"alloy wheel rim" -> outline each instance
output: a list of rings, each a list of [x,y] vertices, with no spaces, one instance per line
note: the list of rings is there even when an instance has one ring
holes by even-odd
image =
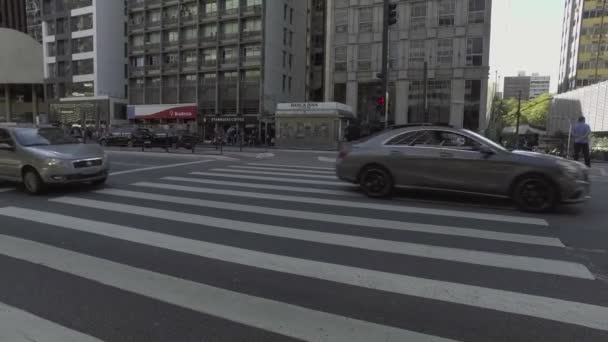
[[[551,191],[548,184],[546,182],[539,180],[530,180],[523,184],[522,190],[520,194],[522,198],[526,205],[532,208],[539,209],[545,208],[549,203],[551,199]]]
[[[364,185],[371,193],[377,193],[381,191],[386,187],[386,181],[385,176],[383,172],[376,170],[371,170],[366,173]]]
[[[31,173],[27,173],[25,179],[25,185],[27,189],[31,192],[36,192],[37,188],[37,181],[34,174],[30,172]]]

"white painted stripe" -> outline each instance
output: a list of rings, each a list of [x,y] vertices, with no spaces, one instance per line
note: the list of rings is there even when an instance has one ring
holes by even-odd
[[[336,158],[331,158],[319,156],[318,159],[321,162],[330,163],[334,163],[336,162]]]
[[[495,253],[385,240],[355,236],[298,229],[280,226],[262,224],[198,215],[192,216],[187,214],[161,210],[158,214],[155,209],[139,207],[133,207],[134,211],[130,213],[180,222],[196,223],[220,228],[299,240],[385,252],[494,267],[499,267],[525,271],[559,275],[587,279],[595,279],[588,269],[581,264],[570,262]],[[99,191],[102,194],[162,202],[166,203],[225,209],[283,217],[310,219],[321,221],[339,223],[351,223],[357,221],[358,217],[303,212],[264,207],[194,199],[190,198],[120,190],[108,189]]]
[[[111,176],[115,176],[120,175],[134,173],[149,171],[157,170],[162,169],[172,168],[184,166],[196,165],[206,163],[212,162],[215,160],[201,160],[203,161],[190,162],[156,166],[143,168],[134,169],[110,173]]]
[[[215,249],[212,243],[184,240],[176,248],[192,250],[197,255],[214,255],[217,259],[258,268],[382,291],[534,317],[608,331],[608,308],[594,305],[546,297],[437,280],[420,278],[284,256],[226,246]],[[302,317],[298,318],[283,316],[291,314],[284,308],[268,308],[252,307],[250,302],[268,302],[260,298],[234,298],[245,295],[229,292],[229,301],[222,301],[228,295],[213,287],[213,296],[207,296],[212,288],[197,283],[195,291],[184,286],[186,281],[130,267],[21,239],[0,235],[0,254],[53,268],[164,301],[249,325],[303,339],[303,334],[288,333],[292,329],[301,328],[308,323],[314,323],[314,331],[318,332],[319,325],[335,328],[335,315],[327,322],[317,321],[318,317],[309,321]],[[108,234],[114,238],[131,239],[134,232],[121,226],[109,227],[96,222],[94,226],[76,225],[76,229],[88,229],[95,234]],[[154,238],[150,243],[171,247],[166,236]],[[363,338],[355,334],[359,341],[386,341],[384,336],[380,339],[367,336]],[[333,334],[339,338],[330,337],[327,341],[347,341],[340,332]],[[317,336],[306,335],[305,340],[319,340]],[[143,240],[145,236],[138,233],[138,240]],[[276,317],[265,316],[273,312],[277,313]],[[262,324],[254,319],[264,319]],[[407,338],[394,341],[409,341]],[[177,304],[175,298],[181,299]],[[153,285],[155,290],[149,291]]]
[[[208,193],[251,198],[304,203],[335,206],[380,210],[395,212],[418,214],[442,216],[465,218],[470,219],[485,220],[545,226],[549,225],[546,220],[528,217],[505,215],[480,213],[476,212],[450,210],[407,206],[368,202],[351,201],[305,197],[297,196],[248,192],[228,190],[226,189],[205,189],[201,188],[200,193]],[[202,174],[197,172],[196,175]]]
[[[327,167],[306,166],[302,165],[279,164],[258,163],[247,163],[246,165],[256,166],[271,167],[293,168],[298,169],[305,169],[324,170],[335,170],[335,168]]]
[[[131,157],[156,157],[164,159],[179,159],[183,160],[188,159],[192,160],[193,159],[199,160],[203,159],[208,159],[226,161],[239,161],[239,159],[221,155],[206,154],[206,155],[187,153],[178,153],[156,152],[147,151],[143,152],[140,150],[129,151],[113,150],[106,148],[105,150],[108,155],[119,155]]]
[[[210,171],[223,172],[239,173],[252,174],[267,175],[284,176],[309,178],[326,179],[330,179],[337,180],[337,176],[333,175],[328,176],[324,175],[314,175],[298,173],[281,172],[259,171],[241,170],[221,168],[215,168]]]
[[[299,169],[297,170],[285,168],[269,168],[265,167],[245,166],[237,166],[233,165],[228,167],[238,169],[252,170],[269,171],[277,171],[294,172],[294,171],[307,173],[316,174],[334,175],[334,179],[335,177],[335,172],[330,171],[308,170],[303,170]]]
[[[336,181],[321,181],[315,180],[297,179],[274,177],[252,176],[254,175],[229,174],[206,172],[193,172],[189,175],[207,176],[229,178],[244,179],[259,180],[279,182],[285,183],[304,184],[321,185],[345,186],[352,185],[346,182]]]
[[[475,229],[435,225],[378,219],[355,216],[349,216],[312,212],[289,210],[265,207],[255,207],[226,202],[219,208],[222,209],[247,211],[256,208],[250,212],[270,215],[281,216],[328,222],[332,223],[345,224],[368,227],[420,232],[431,234],[449,235],[491,240],[558,247],[565,247],[558,238],[518,234],[491,231]],[[208,189],[196,187],[187,187],[171,184],[165,184],[145,182],[139,182],[131,185],[151,188],[173,190],[197,193],[209,193]],[[197,202],[197,200],[188,198],[185,204],[189,204]],[[108,193],[102,191],[99,193]]]
[[[264,184],[259,184],[239,182],[222,181],[209,179],[188,178],[182,177],[164,177],[163,180],[177,181],[202,184],[220,185],[247,188],[259,189],[276,190],[294,192],[311,193],[329,195],[333,195],[353,197],[361,197],[359,193],[353,191],[331,190],[299,187]]]
[[[34,341],[55,342],[101,342],[101,340],[95,338],[67,328],[29,313],[0,302],[0,341],[5,342],[30,342]]]
[[[244,294],[121,264],[106,260],[22,239],[0,235],[0,254],[37,264],[136,294],[181,307],[242,324],[298,339],[309,341],[341,341],[364,342],[375,341],[398,342],[406,341],[421,342],[447,342],[451,340],[340,316],[263,298]]]
[[[16,189],[12,188],[0,188],[0,193],[13,191]]]
[[[110,165],[128,166],[143,167],[151,167],[156,165],[147,164],[133,163],[128,163],[120,162],[110,161]]]

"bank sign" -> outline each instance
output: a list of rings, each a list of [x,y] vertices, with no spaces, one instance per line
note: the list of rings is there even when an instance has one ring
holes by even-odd
[[[185,119],[189,120],[196,119],[198,115],[197,116],[198,109],[196,104],[183,104],[179,105],[129,105],[127,108],[128,118],[131,119],[143,120],[150,119]]]

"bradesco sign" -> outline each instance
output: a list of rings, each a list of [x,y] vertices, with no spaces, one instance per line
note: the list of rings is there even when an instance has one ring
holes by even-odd
[[[127,109],[128,111],[128,118],[131,119],[143,120],[150,119],[196,119],[198,110],[196,104],[182,104],[180,105],[129,105]]]

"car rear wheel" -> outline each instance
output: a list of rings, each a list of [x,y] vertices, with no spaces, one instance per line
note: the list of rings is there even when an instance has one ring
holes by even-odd
[[[367,196],[376,198],[387,197],[392,193],[394,184],[391,174],[385,169],[379,166],[368,166],[360,173],[359,183],[362,190]]]
[[[103,139],[100,141],[100,145],[105,147],[106,145],[107,147],[107,140]]]
[[[515,203],[520,210],[528,212],[537,213],[552,211],[557,206],[558,200],[558,188],[549,180],[540,176],[528,176],[519,180],[514,187],[513,196]]]
[[[45,185],[38,173],[35,169],[31,168],[24,171],[23,177],[23,181],[24,187],[27,192],[31,194],[39,194],[44,191]]]
[[[92,181],[91,184],[91,185],[96,186],[101,186],[105,184],[107,180],[107,176],[106,178],[104,178]]]

